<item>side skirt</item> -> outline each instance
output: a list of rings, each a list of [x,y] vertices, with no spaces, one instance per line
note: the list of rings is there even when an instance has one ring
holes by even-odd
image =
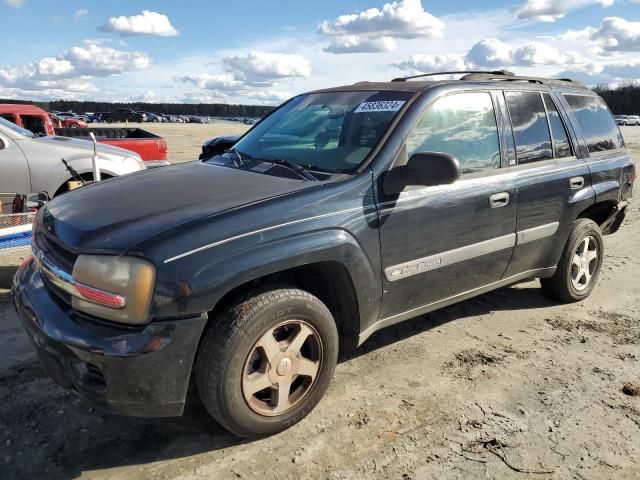
[[[386,327],[459,302],[517,282],[529,279],[552,277],[556,270],[556,266],[526,271],[474,289],[454,295],[450,297],[381,319],[377,321],[359,334],[357,346],[359,346],[374,333],[379,330]]]

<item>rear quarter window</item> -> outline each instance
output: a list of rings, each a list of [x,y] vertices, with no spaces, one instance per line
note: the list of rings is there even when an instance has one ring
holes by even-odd
[[[605,151],[624,147],[624,142],[620,131],[612,115],[605,102],[600,97],[572,94],[562,94],[571,108],[576,118],[584,136],[588,149],[590,153]]]

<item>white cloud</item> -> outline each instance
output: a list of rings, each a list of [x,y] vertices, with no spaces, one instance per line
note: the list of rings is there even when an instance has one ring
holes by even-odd
[[[74,47],[63,54],[62,58],[69,60],[74,66],[75,71],[81,74],[99,76],[106,76],[116,74],[121,74],[127,71],[145,69],[150,66],[151,60],[146,53],[134,51],[122,51],[91,41],[87,41],[83,47]]]
[[[33,98],[39,98],[43,95],[48,94],[58,97],[68,97],[67,93],[92,93],[98,91],[93,82],[94,77],[103,77],[120,74],[133,70],[148,68],[151,62],[150,58],[144,53],[121,51],[104,45],[94,40],[86,40],[83,46],[76,46],[55,57],[45,57],[39,60],[23,65],[8,67],[0,67],[0,87],[6,91],[21,92]],[[33,92],[41,92],[35,96]]]
[[[4,0],[5,4],[6,4],[10,7],[14,8],[18,8],[22,7],[25,3],[26,0]]]
[[[274,103],[280,103],[292,97],[290,93],[282,91],[266,90],[252,90],[250,91],[243,92],[243,96],[263,102]]]
[[[515,66],[534,66],[557,65],[584,63],[582,56],[575,52],[561,53],[557,48],[542,42],[536,41],[517,47],[513,47],[496,38],[488,38],[477,43],[467,52],[466,61],[472,66],[483,68],[491,68]]]
[[[176,28],[170,23],[169,19],[166,15],[144,9],[141,14],[130,16],[111,17],[106,24],[99,29],[106,32],[115,32],[124,36],[145,35],[168,36],[175,36],[179,34]]]
[[[79,22],[85,20],[87,17],[89,12],[88,9],[78,9],[74,14],[73,18],[75,22]]]
[[[510,46],[496,38],[488,38],[481,41],[472,46],[467,54],[466,58],[469,63],[481,67],[487,67],[491,68],[508,65],[511,65],[513,61],[513,52]]]
[[[467,66],[463,55],[453,54],[434,55],[428,54],[416,54],[393,64],[404,71],[417,72],[460,71],[465,69]]]
[[[354,14],[341,15],[331,22],[326,20],[319,25],[318,32],[327,35],[339,35],[364,34],[395,37],[400,38],[441,37],[444,29],[444,23],[433,15],[424,10],[420,0],[401,0],[383,5],[382,9],[373,8]]]
[[[353,14],[340,15],[333,21],[324,20],[317,28],[318,33],[335,37],[329,45],[324,50],[331,53],[382,52],[391,51],[396,49],[394,38],[410,39],[423,38],[442,38],[445,26],[444,22],[423,9],[421,0],[400,0],[390,3],[384,4],[381,9],[372,8]]]
[[[527,20],[534,20],[546,22],[553,22],[564,17],[570,11],[585,7],[592,5],[599,5],[603,7],[608,7],[614,4],[616,0],[526,0],[528,1],[517,10],[517,18]]]
[[[213,90],[222,90],[227,89],[231,90],[240,88],[244,86],[244,82],[237,80],[233,75],[229,74],[213,75],[204,73],[202,74],[190,75],[181,77],[177,77],[177,79],[185,83],[191,83],[202,89]]]
[[[391,37],[366,38],[355,35],[346,35],[333,38],[329,45],[323,49],[326,52],[338,54],[345,53],[370,53],[394,51],[397,47],[395,40]]]
[[[232,55],[224,57],[222,61],[228,71],[233,73],[234,77],[249,84],[267,86],[272,84],[277,80],[289,77],[308,77],[311,73],[311,64],[303,56],[295,54],[289,54],[256,51],[249,53]]]
[[[636,21],[628,21],[619,17],[607,17],[602,20],[600,27],[591,31],[590,38],[600,44],[604,52],[627,52],[640,51],[640,22]]]

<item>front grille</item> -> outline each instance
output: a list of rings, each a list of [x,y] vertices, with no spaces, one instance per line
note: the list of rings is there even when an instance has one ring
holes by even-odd
[[[57,266],[70,273],[72,270],[78,255],[62,245],[57,241],[49,237],[39,229],[37,229],[33,237],[33,241],[34,249],[40,250],[45,256]]]
[[[37,228],[33,236],[32,249],[36,260],[36,264],[40,270],[43,281],[48,290],[54,294],[54,297],[62,301],[67,306],[71,306],[71,296],[69,292],[64,290],[64,285],[59,285],[45,274],[43,273],[41,264],[43,261],[71,277],[77,255],[72,252],[55,241],[47,237],[41,230]]]

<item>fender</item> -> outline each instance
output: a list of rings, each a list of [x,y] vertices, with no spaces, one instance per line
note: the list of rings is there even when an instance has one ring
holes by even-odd
[[[189,275],[188,281],[164,283],[163,278],[175,278],[175,271],[165,277],[160,270],[156,292],[150,313],[157,317],[186,316],[212,310],[224,296],[235,288],[264,276],[301,266],[323,262],[335,262],[345,267],[351,278],[357,298],[360,324],[354,327],[359,331],[377,319],[381,295],[380,266],[374,266],[356,238],[344,229],[332,228],[286,236],[228,253],[211,251],[205,258],[198,257],[198,268]]]

